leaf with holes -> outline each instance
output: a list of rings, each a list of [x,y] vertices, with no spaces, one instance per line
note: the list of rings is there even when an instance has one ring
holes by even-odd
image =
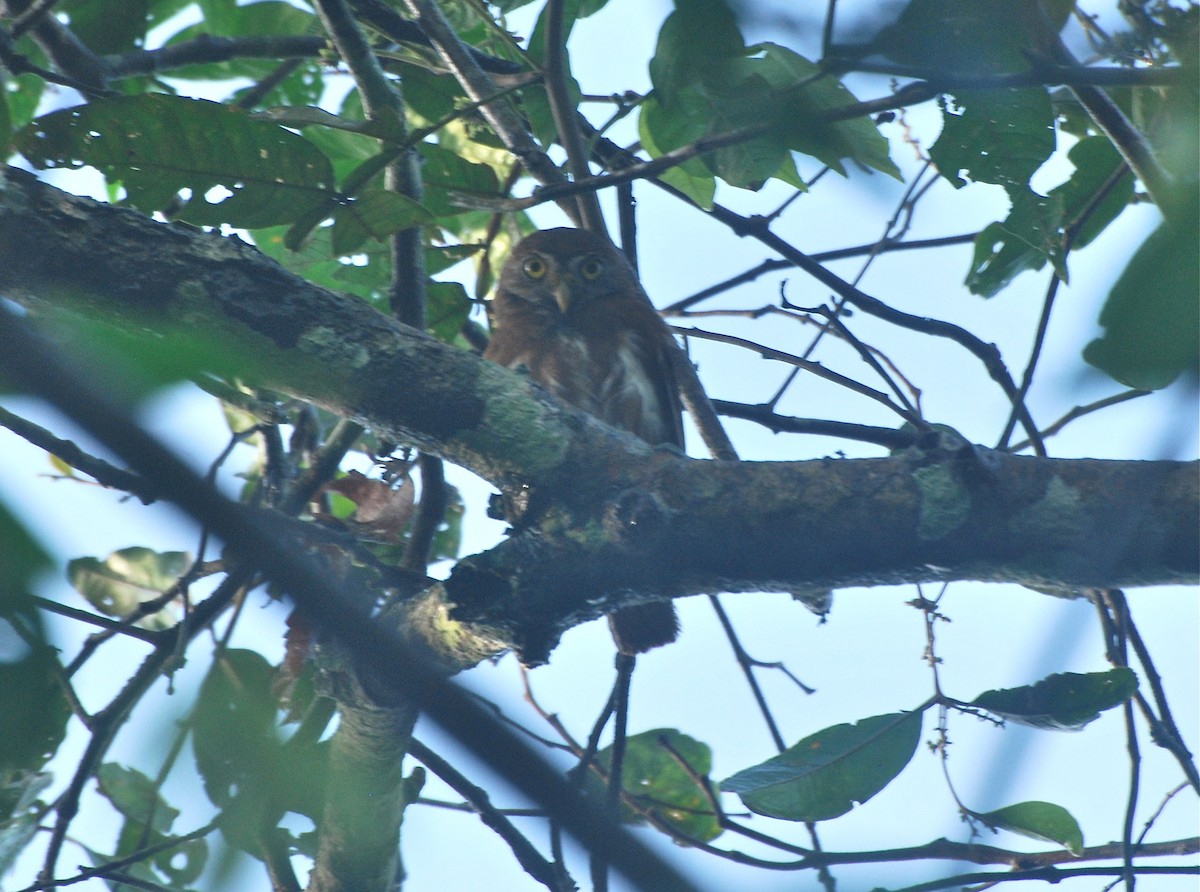
[[[649,811],[689,836],[706,842],[715,838],[723,832],[712,809],[709,795],[694,777],[706,777],[711,769],[712,754],[708,745],[673,729],[656,729],[627,737],[622,773],[624,793],[634,801],[622,808],[621,821],[637,824],[645,821],[639,811]],[[595,774],[589,773],[586,784],[589,795],[601,800],[604,796],[603,786]],[[597,751],[595,764],[607,772],[611,764],[612,746]]]
[[[242,110],[212,102],[157,94],[105,99],[51,113],[34,120],[15,137],[14,145],[38,168],[93,166],[126,188],[129,204],[149,213],[183,203],[174,217],[196,225],[230,225],[255,229],[292,221],[329,198],[333,188],[333,174],[327,157],[308,140],[276,124],[253,120]]]
[[[105,614],[123,619],[134,614],[143,602],[159,596],[175,584],[191,563],[191,556],[184,552],[158,552],[142,547],[130,547],[112,553],[102,561],[92,557],[75,558],[68,563],[67,574],[71,585],[95,607]],[[139,625],[148,628],[165,628],[173,625],[174,619],[170,614],[161,611],[138,621]]]

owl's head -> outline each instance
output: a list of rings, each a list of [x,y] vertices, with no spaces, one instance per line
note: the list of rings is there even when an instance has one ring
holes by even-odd
[[[580,302],[606,297],[620,297],[637,293],[638,286],[626,261],[606,239],[586,230],[558,228],[534,232],[516,246],[505,265],[500,277],[498,297],[506,294],[537,305],[556,307],[564,315]]]

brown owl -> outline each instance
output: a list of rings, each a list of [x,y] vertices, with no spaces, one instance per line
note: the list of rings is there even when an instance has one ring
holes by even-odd
[[[492,310],[493,335],[484,357],[511,368],[524,367],[533,379],[561,398],[612,425],[629,431],[651,444],[684,445],[679,398],[667,351],[674,348],[669,330],[647,300],[627,261],[605,239],[585,230],[561,228],[532,233],[515,248],[502,271]],[[679,623],[672,603],[656,602],[622,609],[609,616],[613,637],[622,654],[637,654],[675,640]]]

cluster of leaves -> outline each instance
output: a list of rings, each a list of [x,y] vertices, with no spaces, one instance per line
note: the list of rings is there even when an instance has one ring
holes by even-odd
[[[911,762],[921,740],[923,713],[933,705],[932,701],[912,711],[870,717],[855,723],[836,725],[810,734],[774,757],[738,772],[719,783],[720,790],[737,794],[745,806],[757,814],[791,822],[819,822],[838,818],[882,791]],[[649,817],[664,823],[684,838],[708,842],[724,833],[726,816],[712,808],[717,799],[707,780],[712,754],[708,745],[669,729],[659,729],[632,736],[627,743],[624,787],[627,804],[621,815],[629,823],[642,823]],[[1106,672],[1056,674],[1032,685],[985,692],[969,703],[955,705],[963,711],[1044,730],[1077,731],[1099,717],[1100,713],[1125,703],[1138,689],[1135,673],[1120,667]],[[970,817],[987,826],[1058,844],[1076,854],[1083,850],[1083,837],[1078,822],[1063,807],[1047,802],[1020,802],[987,813],[969,812]],[[611,761],[611,747],[597,753],[596,765],[606,770]]]

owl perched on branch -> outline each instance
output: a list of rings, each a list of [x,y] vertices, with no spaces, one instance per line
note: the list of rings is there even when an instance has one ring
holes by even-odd
[[[630,266],[606,239],[584,230],[561,228],[532,233],[514,249],[502,272],[493,304],[493,335],[484,357],[511,368],[524,367],[532,378],[560,398],[614,426],[630,431],[652,445],[669,444],[684,448],[680,403],[668,351],[675,349],[670,331],[646,298]],[[613,637],[621,653],[634,655],[675,640],[679,619],[671,602],[655,602],[621,609],[609,616]]]

